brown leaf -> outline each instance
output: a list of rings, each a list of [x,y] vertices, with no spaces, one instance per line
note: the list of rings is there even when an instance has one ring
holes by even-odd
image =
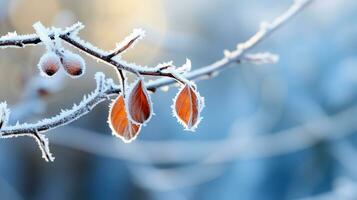
[[[151,102],[146,88],[142,80],[139,80],[134,86],[130,92],[129,95],[127,104],[128,108],[128,111],[132,120],[137,123],[142,124],[146,123],[148,121],[152,114]]]
[[[140,130],[141,126],[133,123],[129,120],[126,112],[124,100],[123,96],[120,95],[111,105],[110,108],[109,118],[108,120],[110,127],[113,131],[113,135],[120,137],[124,142],[130,142],[135,139],[138,134]]]
[[[198,92],[189,85],[187,83],[179,92],[174,101],[174,105],[173,107],[174,111],[174,115],[178,118],[179,122],[183,124],[186,129],[189,130],[193,131],[197,126],[200,120],[199,114],[202,109],[203,100],[200,96]]]

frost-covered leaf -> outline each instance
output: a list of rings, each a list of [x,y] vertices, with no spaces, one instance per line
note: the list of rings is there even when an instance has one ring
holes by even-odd
[[[123,96],[120,95],[110,106],[110,109],[108,122],[113,134],[114,135],[120,138],[125,142],[130,142],[134,140],[140,131],[141,125],[138,125],[131,122],[128,117],[126,111],[125,104]]]
[[[53,76],[54,74],[58,72],[58,71],[62,65],[59,57],[54,53],[50,51],[42,55],[42,56],[39,61],[38,66],[41,75],[47,77]]]
[[[199,94],[191,85],[187,84],[178,92],[178,93],[174,100],[174,105],[172,106],[174,115],[178,120],[185,128],[187,130],[194,131],[201,119],[200,117],[200,113],[204,105],[204,100]]]
[[[84,74],[85,70],[85,62],[83,58],[77,54],[75,54],[69,51],[65,51],[63,54],[62,63],[64,68],[68,75],[69,75],[73,78],[77,78]]]
[[[140,78],[134,85],[130,91],[129,94],[127,102],[129,117],[133,121],[137,123],[142,124],[146,123],[150,118],[152,114],[152,104],[146,88],[142,80]]]

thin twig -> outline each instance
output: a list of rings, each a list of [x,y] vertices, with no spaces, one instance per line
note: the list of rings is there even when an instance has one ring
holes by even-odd
[[[193,80],[209,78],[216,75],[230,65],[230,64],[239,62],[245,59],[245,54],[259,43],[265,39],[270,35],[276,30],[282,26],[288,21],[313,1],[311,0],[295,0],[295,3],[286,11],[281,15],[275,19],[272,23],[263,23],[258,31],[251,37],[247,41],[243,43],[238,44],[236,50],[232,52],[226,51],[225,56],[221,59],[209,65],[200,68],[185,75],[186,79]],[[149,90],[155,90],[156,88],[172,84],[174,83],[174,81],[166,78],[161,78],[152,82],[147,85]]]
[[[51,152],[50,152],[48,140],[43,134],[38,134],[40,133],[36,132],[32,134],[34,135],[33,136],[36,140],[42,153],[42,157],[48,162],[50,161],[53,162],[55,158],[53,157]]]
[[[136,36],[122,46],[120,46],[107,55],[108,59],[110,59],[120,54],[132,46],[135,42],[137,40],[141,37],[140,35],[136,35]]]
[[[40,38],[37,34],[21,35],[17,35],[16,32],[15,33],[11,33],[0,38],[0,47],[4,48],[9,47],[17,47],[22,48],[26,46],[38,44],[42,42]],[[69,27],[60,33],[60,35],[69,35],[78,31],[83,28],[82,24],[81,23],[77,23]],[[55,32],[51,31],[49,32],[49,36],[53,41],[54,39],[54,33]]]

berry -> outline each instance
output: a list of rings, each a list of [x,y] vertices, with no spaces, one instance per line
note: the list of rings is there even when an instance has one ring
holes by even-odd
[[[85,63],[84,59],[80,56],[71,52],[67,51],[63,54],[62,61],[62,63],[65,70],[71,77],[80,77],[83,73],[84,75],[85,67]]]
[[[49,76],[53,76],[56,72],[57,73],[62,64],[61,63],[60,59],[55,53],[51,52],[46,52],[40,59],[38,66],[41,72],[41,75],[51,77]]]

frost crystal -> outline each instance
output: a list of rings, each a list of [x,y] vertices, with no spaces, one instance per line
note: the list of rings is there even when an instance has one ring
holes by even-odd
[[[43,26],[41,22],[35,22],[37,23],[33,24],[33,28],[34,28],[37,34],[43,43],[45,44],[48,51],[53,51],[54,49],[54,44],[51,39],[48,35],[48,33],[49,31]]]
[[[46,162],[53,162],[55,158],[50,151],[49,146],[48,138],[46,138],[43,134],[39,134],[37,133],[30,136],[34,137],[38,144],[39,148],[40,149],[42,154],[42,158],[46,160]]]
[[[9,118],[10,112],[11,111],[7,108],[7,104],[6,102],[2,102],[1,104],[0,102],[0,130],[1,128],[6,126]]]
[[[78,22],[76,23],[71,26],[66,28],[63,32],[66,33],[68,32],[69,33],[73,36],[73,35],[77,35],[79,31],[83,29],[84,28],[86,27],[80,22]]]
[[[249,54],[246,54],[244,58],[246,60],[247,60],[252,63],[257,64],[255,65],[268,64],[275,63],[279,61],[279,55],[273,54],[269,52],[264,52],[266,53]]]
[[[133,48],[137,42],[143,38],[144,38],[145,34],[145,31],[141,29],[134,29],[133,32],[122,41],[121,42],[116,44],[116,49],[115,47],[114,52],[121,50],[125,50],[130,47],[131,48]]]
[[[176,69],[178,70],[175,70],[181,73],[186,73],[190,71],[191,71],[192,66],[191,61],[190,59],[186,59],[186,63],[180,67]]]

